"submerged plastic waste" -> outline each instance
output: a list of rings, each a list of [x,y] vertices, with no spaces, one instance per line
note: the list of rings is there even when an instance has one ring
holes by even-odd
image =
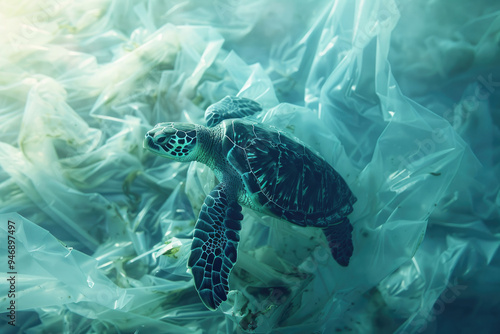
[[[5,321],[9,312],[1,314],[0,332],[108,332],[219,333],[246,332],[301,333],[346,331],[361,332],[445,332],[480,324],[485,331],[498,329],[499,302],[490,296],[500,292],[498,281],[499,262],[499,132],[500,82],[498,34],[500,6],[490,2],[412,1],[214,1],[101,1],[3,2],[0,6],[0,43],[5,46],[0,58],[0,273],[15,272],[15,299],[7,297],[11,284],[2,277],[0,303],[2,313],[15,300],[15,327]],[[169,162],[142,149],[143,134],[157,122],[182,121],[203,124],[204,108],[230,94],[255,99],[265,108],[255,119],[290,132],[324,157],[344,178],[358,199],[352,213],[354,253],[346,269],[334,263],[321,230],[303,228],[245,209],[237,262],[230,278],[232,292],[217,312],[209,312],[200,301],[187,267],[195,219],[207,194],[217,184],[213,173],[204,164]],[[9,235],[15,235],[15,266],[9,270],[8,264]]]

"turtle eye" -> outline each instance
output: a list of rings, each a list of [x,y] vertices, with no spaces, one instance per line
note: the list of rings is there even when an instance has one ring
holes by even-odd
[[[161,145],[165,143],[166,139],[166,137],[161,137],[157,139],[156,142]]]

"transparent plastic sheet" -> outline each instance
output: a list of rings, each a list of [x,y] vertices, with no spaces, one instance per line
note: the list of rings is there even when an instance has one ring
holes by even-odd
[[[474,274],[498,272],[498,182],[493,171],[498,169],[498,129],[493,122],[483,121],[479,131],[470,116],[466,122],[452,122],[429,96],[416,96],[428,109],[404,95],[392,74],[390,58],[404,64],[405,58],[388,57],[394,29],[408,4],[390,1],[251,2],[218,1],[211,5],[200,1],[165,2],[96,1],[83,4],[56,2],[46,5],[10,4],[1,9],[10,29],[1,35],[10,47],[2,57],[0,156],[0,212],[18,212],[26,218],[11,214],[3,216],[21,223],[23,229],[18,232],[19,273],[19,314],[28,309],[32,333],[44,330],[67,332],[221,332],[244,331],[286,333],[349,331],[386,331],[417,332],[439,326],[435,305],[460,305],[460,296],[472,290],[486,296],[473,282],[490,283],[492,292],[500,290],[497,283]],[[203,165],[174,163],[146,154],[141,147],[143,133],[157,122],[181,120],[202,123],[205,107],[229,94],[253,98],[263,104],[265,110],[254,118],[290,132],[322,155],[343,175],[358,199],[352,216],[355,252],[348,268],[340,268],[332,259],[319,230],[300,228],[245,209],[238,262],[232,274],[229,300],[215,313],[206,310],[199,300],[186,267],[194,223],[204,198],[215,184],[214,174]],[[475,119],[494,118],[495,101],[482,100]],[[467,106],[475,84],[470,82],[453,114],[460,117]],[[57,286],[57,293],[68,292],[71,298],[62,302],[49,293]],[[66,272],[37,270],[49,262],[48,268],[69,266]],[[35,286],[47,281],[42,293]],[[481,142],[477,133],[490,134]],[[100,284],[88,285],[88,276]],[[405,72],[400,64],[395,73]]]

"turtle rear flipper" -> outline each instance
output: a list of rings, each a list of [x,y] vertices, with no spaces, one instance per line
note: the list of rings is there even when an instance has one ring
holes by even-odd
[[[333,225],[327,226],[329,227],[323,229],[323,233],[324,233],[327,239],[333,258],[342,266],[348,266],[350,258],[353,252],[352,233],[353,228],[348,218],[344,218],[340,223]]]
[[[241,206],[234,201],[230,201],[230,196],[227,196],[226,188],[224,183],[219,183],[206,198],[195,226],[194,236],[188,266],[192,271],[197,291],[204,304],[211,310],[216,310],[222,301],[226,301],[229,290],[229,275],[237,259],[237,249],[239,238],[240,222],[243,218]]]

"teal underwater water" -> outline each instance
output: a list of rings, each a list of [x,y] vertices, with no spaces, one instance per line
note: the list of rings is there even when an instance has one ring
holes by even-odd
[[[452,333],[463,332],[492,333],[500,331],[500,261],[500,115],[500,4],[494,1],[346,1],[242,1],[238,0],[140,1],[98,0],[79,2],[67,0],[5,1],[0,4],[0,299],[0,333]],[[203,124],[205,108],[228,95],[246,97],[261,103],[263,110],[252,119],[281,129],[305,142],[341,174],[357,198],[352,214],[354,252],[347,268],[335,263],[321,230],[297,226],[244,208],[237,262],[231,274],[229,298],[213,313],[202,304],[187,266],[196,219],[205,198],[217,182],[212,170],[199,163],[174,162],[151,154],[142,147],[144,135],[155,123],[180,121]]]

